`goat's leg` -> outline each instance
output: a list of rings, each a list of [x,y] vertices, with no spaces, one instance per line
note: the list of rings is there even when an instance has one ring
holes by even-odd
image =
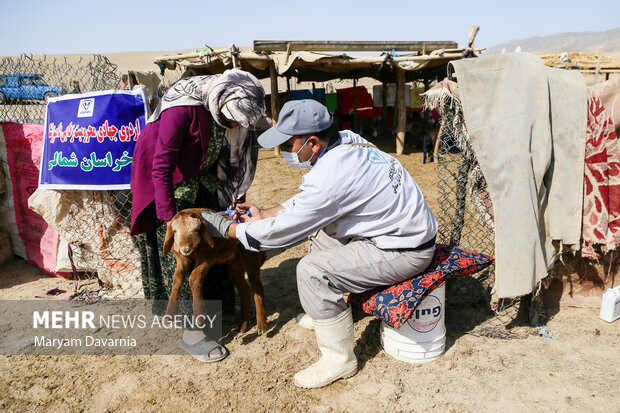
[[[189,261],[185,259],[181,259],[177,258],[176,263],[176,267],[175,272],[173,276],[173,282],[171,292],[167,306],[166,315],[173,316],[177,313],[178,307],[178,301],[180,294],[181,289],[185,279],[185,276],[189,270]]]
[[[239,294],[241,307],[239,325],[239,332],[246,332],[249,327],[249,316],[250,294],[250,289],[245,279],[243,268],[236,258],[232,263],[227,264],[227,268],[229,276],[235,285]]]
[[[213,264],[210,262],[202,262],[196,266],[190,275],[189,279],[189,283],[193,298],[193,308],[194,318],[198,317],[199,315],[206,316],[206,307],[203,299],[202,292],[203,285],[209,269]]]
[[[248,265],[247,271],[249,280],[253,291],[256,312],[257,326],[258,333],[264,333],[267,329],[267,322],[264,304],[264,287],[261,279],[260,267],[257,262],[250,265]]]

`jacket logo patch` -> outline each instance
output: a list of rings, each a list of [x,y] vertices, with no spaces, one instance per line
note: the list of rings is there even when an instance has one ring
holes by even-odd
[[[371,149],[369,150],[368,159],[369,161],[374,164],[386,164],[388,163],[386,159],[375,149]]]

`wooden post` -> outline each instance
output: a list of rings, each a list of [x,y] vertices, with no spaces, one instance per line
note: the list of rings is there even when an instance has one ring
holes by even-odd
[[[288,63],[288,60],[290,56],[291,52],[291,42],[289,42],[287,43],[286,52],[286,57],[285,64]]]
[[[271,98],[271,107],[272,121],[272,125],[276,125],[278,118],[278,89],[277,76],[273,60],[270,64]]]
[[[428,110],[423,110],[424,129],[425,133],[428,129],[428,127],[430,116],[430,111]],[[426,92],[429,90],[429,86],[430,82],[428,79],[423,79],[424,88],[424,92]]]
[[[271,98],[271,102],[272,125],[276,125],[278,118],[278,90],[277,75],[275,67],[275,64],[272,60],[270,63],[270,76]],[[280,150],[278,145],[274,149],[275,154],[280,156]]]
[[[278,118],[278,91],[277,74],[275,68],[275,64],[272,60],[270,63],[271,103],[272,125],[276,125]],[[274,149],[275,155],[280,155],[280,150],[278,145]]]
[[[441,137],[443,132],[443,128],[446,121],[442,118],[440,125],[438,129],[434,144],[433,157],[435,163],[439,163],[439,153],[441,141]]]
[[[358,132],[357,127],[357,79],[353,79],[353,99],[354,109],[352,121],[353,121],[352,128],[353,132],[357,133]]]
[[[395,107],[396,105],[396,112],[398,115],[397,119],[398,119],[396,131],[396,152],[399,156],[403,153],[405,140],[406,126],[406,112],[405,89],[405,71],[398,66],[395,66],[397,86]]]
[[[286,76],[287,94],[286,98],[287,98],[289,101],[291,96],[290,83],[290,79],[287,77]],[[279,146],[276,146],[274,149],[275,154],[279,156],[281,153]],[[273,123],[273,118],[272,121]],[[276,121],[277,123],[277,120]]]
[[[383,128],[386,132],[387,130],[387,84],[384,82],[382,82],[382,114]]]
[[[239,51],[237,47],[233,44],[232,44],[229,49],[229,53],[232,61],[233,67],[234,68],[240,68],[241,64],[240,63],[239,55]]]

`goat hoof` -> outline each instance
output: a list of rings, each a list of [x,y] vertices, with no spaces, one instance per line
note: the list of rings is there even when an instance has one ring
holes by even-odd
[[[257,326],[257,332],[260,334],[262,334],[266,332],[268,328],[267,323],[265,322],[263,323],[258,323]]]
[[[249,327],[247,322],[243,322],[245,323],[241,323],[238,328],[241,333],[244,333],[248,331]]]

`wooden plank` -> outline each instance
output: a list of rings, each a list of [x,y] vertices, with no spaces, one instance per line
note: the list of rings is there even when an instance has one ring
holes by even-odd
[[[291,98],[290,77],[286,77],[287,93],[285,100],[290,100]],[[279,156],[281,153],[280,147],[279,146],[275,146],[274,149],[275,154]]]
[[[270,70],[270,74],[271,102],[272,126],[276,125],[278,118],[278,91],[277,74],[274,63],[272,60],[269,64]],[[280,150],[279,146],[275,146],[274,151],[275,155],[280,156]]]
[[[383,130],[387,130],[387,84],[386,82],[382,82],[382,114]]]
[[[353,132],[357,133],[358,132],[357,125],[357,79],[353,79],[353,101],[354,107],[352,127]]]
[[[458,47],[457,42],[451,41],[286,41],[264,40],[254,40],[254,52],[260,52],[264,51],[271,52],[281,51],[289,53],[295,51],[389,51],[415,51],[428,53],[434,50],[443,49],[454,49]]]
[[[270,61],[270,77],[271,85],[270,83],[271,89],[271,107],[272,121],[272,125],[276,125],[278,118],[278,88],[277,75],[274,63]]]
[[[405,73],[403,69],[399,67],[395,67],[397,84],[396,99],[395,105],[397,110],[397,119],[398,119],[396,131],[396,151],[399,156],[404,152],[404,147],[406,128],[406,111],[405,88]]]
[[[442,118],[436,137],[433,154],[434,161],[435,163],[439,163],[439,150],[441,142],[441,137],[443,132],[443,128],[445,123],[445,118]]]
[[[203,62],[205,57],[211,57],[223,59],[228,54],[222,51],[221,52],[215,53],[211,52],[207,53],[189,53],[173,55],[163,56],[159,56],[154,59],[154,63],[160,62],[173,61],[186,60],[193,59],[198,61]],[[258,55],[253,52],[239,52],[239,58],[242,60],[246,59],[259,60],[271,60],[270,56],[262,55]]]

